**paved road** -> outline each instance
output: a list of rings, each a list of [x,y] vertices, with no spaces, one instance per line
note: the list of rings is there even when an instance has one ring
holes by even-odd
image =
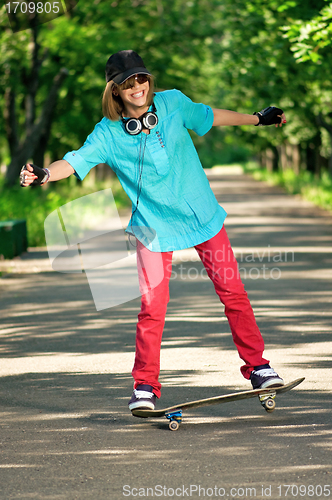
[[[43,253],[33,252],[12,263],[1,263],[17,272],[4,274],[0,280],[1,318],[1,411],[0,499],[119,500],[125,498],[273,498],[332,498],[331,433],[331,358],[332,246],[331,215],[277,189],[255,181],[236,170],[222,172],[216,169],[208,175],[218,199],[228,212],[227,230],[238,257],[242,275],[266,343],[266,355],[286,382],[305,375],[306,379],[299,389],[279,397],[275,413],[266,414],[256,399],[193,410],[185,414],[185,421],[177,432],[168,431],[167,421],[134,419],[127,410],[127,402],[132,390],[131,368],[133,361],[135,323],[139,306],[139,298],[115,308],[96,312],[84,274],[66,275],[51,271]],[[221,306],[193,251],[176,253],[171,290],[171,297],[163,343],[161,380],[163,384],[162,406],[250,387],[238,372],[241,364],[234,349]]]

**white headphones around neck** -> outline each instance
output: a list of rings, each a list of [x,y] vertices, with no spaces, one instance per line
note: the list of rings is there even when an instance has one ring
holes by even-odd
[[[123,118],[122,116],[122,121],[124,125],[126,132],[131,135],[137,135],[141,133],[143,129],[152,130],[158,123],[158,118],[156,112],[156,108],[153,102],[152,107],[152,111],[148,111],[142,115],[138,118]]]

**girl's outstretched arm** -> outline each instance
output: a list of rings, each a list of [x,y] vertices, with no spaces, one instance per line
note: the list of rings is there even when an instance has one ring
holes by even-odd
[[[281,109],[273,107],[268,107],[258,113],[252,115],[221,109],[213,109],[214,119],[213,126],[230,126],[253,125],[269,125],[274,124],[277,126],[282,126],[283,123],[286,123],[286,119],[285,115]]]

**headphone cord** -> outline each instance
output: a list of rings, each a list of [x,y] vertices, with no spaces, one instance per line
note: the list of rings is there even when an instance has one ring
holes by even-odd
[[[139,155],[138,164],[138,180],[137,195],[137,199],[135,208],[132,212],[130,222],[130,226],[132,234],[129,233],[129,241],[131,245],[137,247],[137,242],[136,245],[131,242],[130,237],[130,236],[135,235],[133,227],[133,218],[135,214],[138,209],[139,199],[141,194],[142,186],[142,178],[144,159],[145,152],[147,139],[147,134],[143,133],[145,134],[141,134],[140,141]],[[144,138],[142,137],[145,136]]]

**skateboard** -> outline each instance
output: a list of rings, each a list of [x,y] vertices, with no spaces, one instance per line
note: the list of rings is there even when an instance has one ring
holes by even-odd
[[[277,394],[281,394],[289,391],[303,382],[305,377],[294,380],[294,381],[282,386],[251,390],[233,393],[184,403],[157,410],[145,409],[133,409],[132,412],[133,416],[144,418],[155,417],[153,418],[166,417],[169,421],[169,429],[173,431],[177,430],[182,420],[182,412],[189,409],[199,407],[235,401],[252,398],[257,395],[264,409],[268,412],[272,412],[275,408],[276,405],[275,400]]]

